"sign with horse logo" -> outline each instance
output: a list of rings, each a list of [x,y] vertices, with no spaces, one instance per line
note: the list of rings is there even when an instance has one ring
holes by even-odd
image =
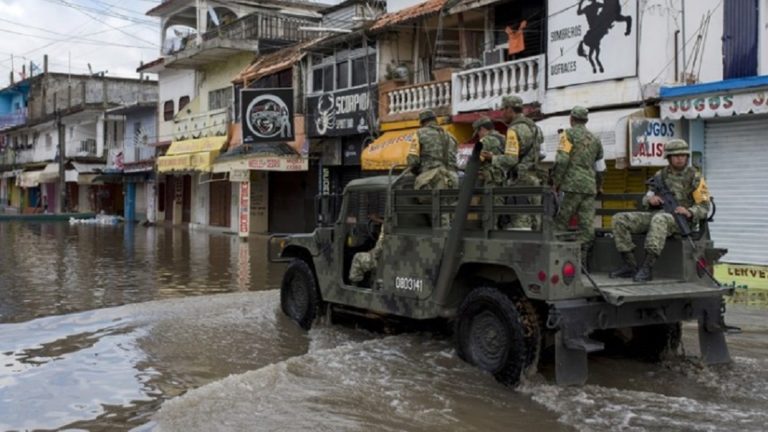
[[[638,6],[636,0],[577,0],[548,0],[548,31],[547,72],[548,88],[554,88],[577,84],[635,76],[637,72],[637,36]]]
[[[242,136],[244,144],[286,142],[293,141],[295,135],[293,121],[293,89],[242,89],[241,94],[241,103],[240,110],[242,122]]]

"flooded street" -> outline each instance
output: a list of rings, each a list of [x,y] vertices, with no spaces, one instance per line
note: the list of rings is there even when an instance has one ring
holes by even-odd
[[[241,243],[235,236],[168,228],[71,226],[56,224],[0,224],[0,380],[0,430],[31,430],[35,429],[205,431],[279,430],[378,431],[508,430],[541,431],[674,430],[678,431],[765,430],[768,416],[768,310],[736,306],[729,307],[728,323],[743,327],[743,334],[728,336],[734,365],[706,369],[693,358],[698,352],[695,326],[685,326],[684,346],[687,356],[656,365],[623,358],[591,356],[589,385],[579,388],[555,387],[551,362],[516,391],[508,390],[483,373],[458,359],[449,338],[420,333],[394,336],[323,324],[306,334],[280,313],[278,285],[282,269],[266,264],[264,240]]]

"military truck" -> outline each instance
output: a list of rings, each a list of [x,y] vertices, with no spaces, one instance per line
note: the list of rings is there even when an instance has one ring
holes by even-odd
[[[553,221],[558,198],[546,187],[475,188],[480,146],[475,147],[458,190],[414,191],[412,176],[405,172],[350,181],[339,204],[331,197],[320,200],[320,224],[312,234],[276,235],[270,241],[279,260],[290,260],[281,285],[281,307],[285,314],[307,330],[317,318],[329,313],[346,313],[375,317],[421,320],[440,319],[453,325],[457,353],[465,361],[493,374],[503,384],[514,385],[537,364],[542,348],[554,349],[556,382],[565,385],[581,385],[587,381],[587,354],[604,349],[606,332],[640,348],[647,357],[656,358],[680,344],[682,321],[697,320],[702,361],[708,365],[731,362],[725,339],[723,296],[730,292],[712,281],[702,265],[711,266],[726,251],[715,248],[702,221],[691,242],[672,236],[656,264],[654,281],[634,284],[630,279],[609,279],[608,272],[620,264],[610,232],[598,232],[590,264],[591,274],[582,269],[580,246],[572,232],[555,232]],[[349,271],[354,255],[374,248],[381,228],[384,233],[376,267],[360,284],[350,284]],[[539,226],[528,230],[502,230],[499,220],[514,214],[535,214],[540,220]],[[383,225],[377,226],[370,215],[383,215]],[[528,205],[536,195],[542,196],[541,205]],[[451,214],[450,226],[441,226],[445,214]]]

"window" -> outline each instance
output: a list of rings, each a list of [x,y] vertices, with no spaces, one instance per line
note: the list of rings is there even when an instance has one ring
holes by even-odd
[[[215,90],[209,92],[209,111],[225,108],[229,106],[232,100],[232,86],[227,87]]]
[[[349,87],[349,61],[345,60],[337,63],[336,68],[336,89],[344,89]]]
[[[173,100],[169,100],[165,102],[164,101],[163,110],[163,117],[164,121],[169,121],[173,120],[174,114],[174,104]]]
[[[376,55],[369,55],[367,58],[367,66],[366,63],[366,57],[355,58],[352,62],[352,86],[357,86],[375,82],[376,74]],[[366,70],[367,69],[368,78],[366,81]]]
[[[312,88],[314,92],[318,92],[322,91],[323,83],[323,68],[317,68],[312,71]]]
[[[183,110],[189,103],[190,101],[190,97],[188,96],[182,96],[179,100],[179,111]]]

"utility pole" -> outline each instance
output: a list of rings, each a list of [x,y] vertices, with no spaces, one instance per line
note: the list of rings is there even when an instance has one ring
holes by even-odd
[[[56,213],[63,213],[67,207],[65,206],[67,197],[66,189],[65,166],[65,136],[66,130],[64,124],[63,124],[60,110],[56,110],[56,123],[58,131],[58,150],[59,156],[58,160],[59,182],[59,200],[57,200]]]

